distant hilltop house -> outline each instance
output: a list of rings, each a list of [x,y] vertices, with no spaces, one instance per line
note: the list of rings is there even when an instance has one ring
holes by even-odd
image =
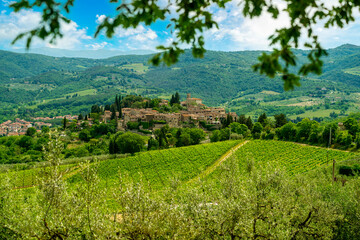
[[[181,127],[185,124],[192,123],[198,125],[199,121],[204,121],[208,124],[219,125],[221,124],[221,119],[224,119],[228,116],[224,108],[220,108],[208,107],[202,103],[202,99],[198,98],[192,98],[191,94],[187,94],[187,97],[185,101],[181,102],[181,106],[185,107],[187,109],[181,111],[178,113],[161,113],[151,108],[144,108],[140,109],[132,108],[122,108],[122,115],[120,120],[118,120],[118,125],[119,129],[126,129],[128,122],[141,122],[154,123],[153,128],[154,129],[158,128],[165,123],[172,127]],[[106,110],[101,118],[101,122],[109,122],[111,119],[111,112]],[[169,104],[167,100],[162,100],[159,105],[167,105]],[[234,119],[238,118],[236,113],[229,113]],[[117,119],[119,119],[119,113],[116,111]]]
[[[191,98],[191,94],[189,93],[188,92],[186,101],[181,102],[181,105],[188,108],[195,107],[207,107],[203,104],[202,103],[202,99],[198,98]]]

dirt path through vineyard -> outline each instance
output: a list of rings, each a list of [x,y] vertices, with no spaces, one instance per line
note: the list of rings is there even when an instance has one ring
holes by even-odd
[[[226,160],[234,154],[239,148],[243,146],[250,141],[247,140],[243,142],[242,142],[237,145],[233,147],[223,155],[213,164],[206,169],[197,176],[189,180],[187,183],[192,183],[198,180],[202,179],[210,174]]]

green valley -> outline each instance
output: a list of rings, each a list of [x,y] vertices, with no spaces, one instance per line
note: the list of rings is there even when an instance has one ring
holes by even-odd
[[[177,64],[171,67],[153,67],[147,63],[151,55],[135,56],[121,56],[104,59],[58,58],[32,54],[20,54],[0,51],[0,60],[2,65],[0,83],[0,112],[3,120],[18,117],[75,114],[83,112],[93,104],[108,103],[115,94],[133,94],[151,97],[168,96],[169,92],[178,91],[183,99],[187,93],[191,92],[195,97],[202,98],[205,104],[211,106],[222,106],[231,111],[256,117],[265,111],[270,115],[285,113],[293,119],[300,117],[329,117],[329,111],[344,115],[358,110],[360,103],[358,96],[360,84],[356,70],[360,63],[357,59],[360,54],[359,48],[351,45],[344,45],[340,47],[328,50],[329,56],[324,59],[324,73],[320,76],[313,75],[301,80],[302,86],[292,91],[284,92],[282,82],[278,77],[270,79],[252,71],[252,66],[261,52],[257,51],[231,52],[221,52],[207,51],[205,59],[193,59],[188,50]],[[297,50],[296,54],[299,59],[303,59],[305,52]]]

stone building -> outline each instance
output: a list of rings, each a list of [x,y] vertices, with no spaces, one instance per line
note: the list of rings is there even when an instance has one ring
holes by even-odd
[[[128,122],[150,122],[158,124],[167,124],[171,127],[182,127],[182,123],[194,123],[198,124],[199,121],[204,121],[208,124],[221,124],[221,119],[224,119],[228,116],[224,108],[208,107],[202,103],[202,99],[198,98],[192,98],[191,94],[187,94],[187,98],[186,101],[181,102],[181,105],[187,109],[183,110],[178,113],[161,113],[151,108],[136,109],[134,108],[123,108],[121,117],[119,120],[119,114],[117,111],[118,123],[118,129],[126,129]],[[103,122],[109,122],[111,118],[111,112],[106,110],[101,118]],[[237,118],[236,113],[229,113],[234,119]],[[161,101],[162,105],[169,104],[167,100]],[[159,127],[158,125],[155,126]]]

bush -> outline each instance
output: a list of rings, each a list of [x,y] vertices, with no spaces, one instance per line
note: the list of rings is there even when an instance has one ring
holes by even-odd
[[[354,176],[355,174],[359,174],[360,172],[360,167],[359,165],[355,165],[353,166],[340,166],[339,169],[339,174],[349,176]]]
[[[232,133],[230,137],[232,141],[233,140],[240,140],[244,138],[242,134]]]
[[[26,135],[31,137],[34,136],[37,131],[36,130],[34,127],[31,127],[27,129],[26,134]]]
[[[79,139],[86,142],[90,141],[91,137],[91,135],[89,131],[90,130],[85,129],[83,130],[79,133]]]
[[[141,124],[144,130],[145,129],[149,129],[150,125],[149,122],[141,122]]]
[[[129,153],[134,154],[135,152],[139,152],[143,149],[144,145],[144,142],[143,137],[138,134],[137,134],[130,132],[126,132],[118,137],[116,140],[116,144],[118,148],[119,153]]]
[[[145,134],[152,134],[152,132],[148,130],[139,130],[137,131]]]
[[[129,121],[127,124],[127,128],[131,130],[138,129],[139,129],[139,124],[140,126],[139,122],[133,122]]]

